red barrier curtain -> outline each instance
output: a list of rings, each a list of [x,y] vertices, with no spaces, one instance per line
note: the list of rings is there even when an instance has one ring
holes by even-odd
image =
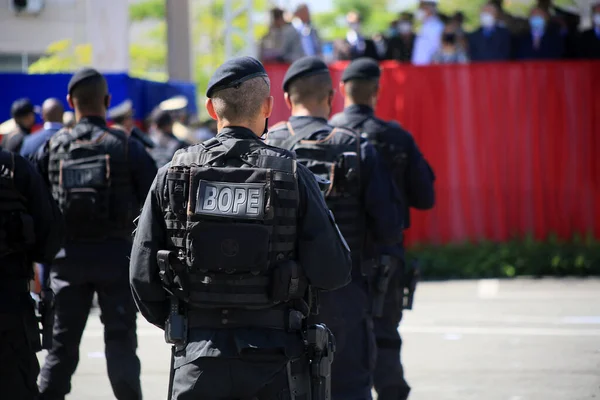
[[[384,63],[377,113],[381,118],[397,120],[413,134],[420,148],[435,170],[436,176],[437,206],[432,212],[413,212],[413,224],[408,235],[410,242],[442,243],[467,240],[486,239],[501,241],[528,234],[542,239],[553,233],[564,239],[570,239],[575,233],[600,235],[600,62],[505,63],[422,67],[405,66],[390,62]],[[286,119],[290,115],[284,103],[281,83],[287,67],[282,65],[267,65],[276,101],[271,123]],[[332,76],[337,84],[345,63],[331,66]],[[336,95],[334,112],[340,111],[344,105],[340,95]]]

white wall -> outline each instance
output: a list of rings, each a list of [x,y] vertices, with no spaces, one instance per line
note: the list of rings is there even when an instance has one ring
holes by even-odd
[[[92,45],[93,54],[92,58],[94,66],[103,71],[127,71],[129,64],[128,50],[129,38],[128,0],[45,0],[45,8],[37,15],[15,15],[10,8],[8,0],[0,0],[0,54],[13,53],[39,54],[44,53],[48,46],[54,42],[71,38],[73,45],[88,43]]]
[[[45,7],[38,16],[24,15],[15,15],[10,8],[8,0],[0,0],[0,25],[2,34],[0,36],[0,53],[43,53],[50,44],[59,40],[72,39],[74,44],[85,43],[87,37],[85,32],[86,12],[86,0],[45,0]]]

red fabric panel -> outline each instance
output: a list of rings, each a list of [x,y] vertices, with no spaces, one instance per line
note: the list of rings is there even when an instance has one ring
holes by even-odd
[[[409,241],[437,243],[478,239],[504,240],[529,234],[542,239],[552,233],[568,240],[574,233],[591,234],[600,239],[600,74],[600,62],[561,62],[509,63],[416,67],[387,62],[382,64],[383,73],[377,113],[381,118],[398,120],[411,133],[436,172],[437,207],[431,212],[413,212],[413,224],[408,236]],[[283,100],[281,83],[287,67],[283,65],[267,65],[271,79],[276,103],[270,124],[289,118],[289,112]],[[345,62],[330,66],[336,90]],[[338,92],[333,103],[333,113],[343,109],[343,100]]]

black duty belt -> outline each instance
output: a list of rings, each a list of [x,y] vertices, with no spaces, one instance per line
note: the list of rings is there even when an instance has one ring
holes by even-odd
[[[214,329],[249,328],[262,328],[292,331],[298,331],[302,329],[302,324],[303,316],[301,312],[293,309],[268,309],[262,310],[230,309],[207,309],[193,308],[188,311],[188,326],[191,328],[210,328]]]

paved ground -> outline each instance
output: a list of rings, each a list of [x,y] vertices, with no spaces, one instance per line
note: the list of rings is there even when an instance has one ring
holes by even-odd
[[[414,311],[407,313],[401,329],[405,343],[404,359],[409,381],[414,388],[411,400],[567,400],[600,399],[600,279],[580,280],[459,281],[421,284],[418,289]],[[81,349],[81,361],[73,382],[73,392],[67,399],[113,399],[105,370],[101,325],[96,314],[88,322]],[[139,336],[144,394],[147,400],[162,400],[166,398],[169,361],[169,348],[163,341],[162,332],[140,320]]]

